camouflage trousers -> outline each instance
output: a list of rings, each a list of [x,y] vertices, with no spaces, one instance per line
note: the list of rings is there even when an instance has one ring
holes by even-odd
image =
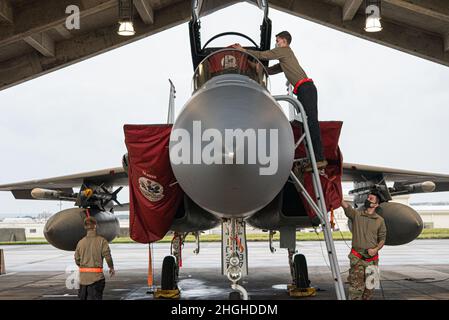
[[[349,285],[349,300],[369,300],[373,297],[374,289],[366,289],[366,279],[365,272],[367,267],[372,265],[376,266],[378,265],[378,261],[367,262],[355,256],[352,253],[348,256],[350,260],[350,267],[348,279]]]

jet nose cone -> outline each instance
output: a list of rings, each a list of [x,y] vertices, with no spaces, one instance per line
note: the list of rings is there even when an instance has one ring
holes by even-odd
[[[294,155],[294,140],[291,126],[277,102],[269,95],[267,91],[245,76],[237,75],[222,75],[212,79],[190,99],[174,124],[170,140],[170,160],[174,174],[181,187],[191,199],[206,210],[222,217],[243,217],[248,216],[267,205],[280,191],[287,181],[292,166]],[[237,77],[239,81],[230,81]]]

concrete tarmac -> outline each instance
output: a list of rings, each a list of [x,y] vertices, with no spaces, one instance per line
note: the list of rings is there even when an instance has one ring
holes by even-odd
[[[381,268],[382,290],[376,290],[375,299],[449,299],[449,240],[417,240],[407,245],[395,247],[385,247],[381,252],[380,264]],[[48,245],[3,246],[5,257],[7,274],[0,276],[0,299],[76,299],[77,290],[67,288],[66,281],[70,274],[69,269],[76,269],[73,260],[73,252],[67,252],[56,249]],[[193,255],[194,244],[186,243],[183,252],[183,268],[181,268],[179,286],[182,291],[182,299],[227,299],[230,289],[229,281],[221,273],[221,243],[201,243],[200,255]],[[288,265],[286,249],[278,249],[273,255],[269,250],[267,242],[248,242],[249,260],[249,275],[243,279],[243,284],[249,292],[251,299],[275,300],[280,299],[290,299],[286,292],[286,285],[291,282]],[[148,245],[137,244],[112,244],[111,249],[117,273],[113,279],[106,275],[107,283],[104,299],[152,299],[146,284],[148,261]],[[306,255],[309,267],[309,276],[313,286],[319,289],[317,296],[309,299],[336,299],[324,242],[313,241],[311,242],[298,242],[298,251]],[[164,256],[169,254],[169,244],[154,244],[153,249],[156,284],[160,282],[160,270]],[[335,241],[343,281],[347,279],[349,244],[342,241]]]

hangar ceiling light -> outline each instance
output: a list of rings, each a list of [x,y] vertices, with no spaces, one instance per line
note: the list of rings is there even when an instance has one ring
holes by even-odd
[[[117,33],[121,36],[132,36],[136,33],[135,32],[133,24],[133,1],[131,0],[119,0],[119,28]]]
[[[382,30],[381,21],[380,23],[381,17],[381,1],[379,0],[366,0],[366,7],[365,11],[366,15],[366,22],[365,31],[368,32],[378,32]]]

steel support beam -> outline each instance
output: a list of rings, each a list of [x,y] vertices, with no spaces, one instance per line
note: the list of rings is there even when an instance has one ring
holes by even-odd
[[[420,5],[409,2],[401,0],[382,0],[382,5],[387,8],[398,8],[405,9],[413,13],[420,14],[432,19],[438,20],[445,23],[449,24],[449,14],[447,11],[445,12],[436,8],[428,7],[424,6],[420,3]],[[449,3],[445,1],[446,9]]]
[[[56,26],[54,29],[57,33],[65,39],[68,39],[72,37],[70,31],[64,26],[66,25],[58,25],[60,26]]]
[[[0,90],[1,90],[59,69],[108,51],[144,38],[188,21],[191,16],[191,6],[190,1],[181,1],[167,7],[162,8],[154,12],[155,17],[154,24],[149,25],[139,20],[134,22],[136,33],[133,37],[124,37],[117,35],[117,24],[115,23],[109,26],[93,30],[56,43],[54,57],[38,57],[34,54],[24,56],[19,59],[16,58],[0,63]],[[210,0],[205,3],[203,10],[203,16],[238,2],[237,0]],[[52,28],[57,27],[52,22]]]
[[[443,36],[404,25],[395,23],[386,19],[382,19],[383,31],[376,33],[368,33],[364,31],[365,15],[355,15],[352,21],[342,21],[342,8],[323,1],[315,0],[303,0],[299,1],[289,0],[270,0],[270,6],[276,9],[355,36],[392,48],[444,65],[449,66],[449,52],[443,51]]]
[[[353,19],[363,2],[363,0],[346,0],[344,5],[343,10],[342,20],[345,21],[349,21]]]
[[[55,44],[53,40],[50,36],[45,33],[41,33],[35,35],[24,38],[24,41],[27,43],[39,52],[44,56],[47,57],[54,57],[55,55]]]
[[[100,12],[117,6],[117,0],[91,0],[87,1],[79,0],[41,0],[28,3],[14,14],[14,26],[3,26],[0,29],[0,47],[11,44],[33,35],[38,34],[65,24],[67,17],[66,8],[71,5],[75,5],[79,7],[80,11],[80,18]]]
[[[0,89],[9,85],[13,83],[19,83],[27,79],[30,75],[37,74],[41,74],[43,71],[40,61],[38,52],[33,52],[33,53],[9,60],[8,61],[0,62]]]
[[[11,24],[13,24],[14,20],[13,15],[13,9],[11,5],[9,0],[0,0],[0,21],[5,21]]]
[[[68,5],[76,5],[80,8],[81,30],[83,26],[83,17],[117,8],[117,0],[31,0],[21,4],[20,10],[14,6],[14,26],[4,22],[0,29],[0,48],[27,39],[40,46],[39,52],[45,51],[44,56],[29,54],[0,63],[0,90],[94,56],[159,32],[188,21],[191,14],[191,0],[180,1],[153,11],[153,24],[148,24],[149,8],[147,0],[135,1],[135,6],[146,8],[147,18],[136,19],[135,23],[136,35],[132,37],[119,37],[116,33],[117,26],[115,21],[94,30],[70,32],[63,27],[68,16],[65,11]],[[380,33],[368,33],[364,32],[365,15],[357,13],[357,0],[348,0],[344,9],[344,2],[334,2],[327,0],[269,0],[271,7],[349,34],[393,48],[449,67],[449,29],[445,29],[449,24],[449,10],[446,0],[411,0],[407,1],[391,0],[383,0],[384,8],[382,23],[384,28]],[[396,5],[401,6],[400,10],[410,13],[409,20],[426,18],[442,27],[441,32],[433,32],[408,25],[389,15]],[[204,3],[203,15],[242,1],[234,0],[209,0]],[[50,35],[50,29],[56,30],[64,39],[54,44],[54,54],[51,45],[41,45],[46,41],[36,41],[35,36],[44,32]],[[352,20],[342,21],[345,17],[349,19],[352,15]],[[4,4],[6,0],[0,0],[0,4]],[[33,70],[39,70],[35,75]]]
[[[445,35],[444,40],[444,50],[445,52],[449,52],[449,33]]]
[[[145,24],[153,24],[154,22],[154,15],[153,10],[150,3],[150,0],[133,0],[134,5],[140,16],[142,20]]]

